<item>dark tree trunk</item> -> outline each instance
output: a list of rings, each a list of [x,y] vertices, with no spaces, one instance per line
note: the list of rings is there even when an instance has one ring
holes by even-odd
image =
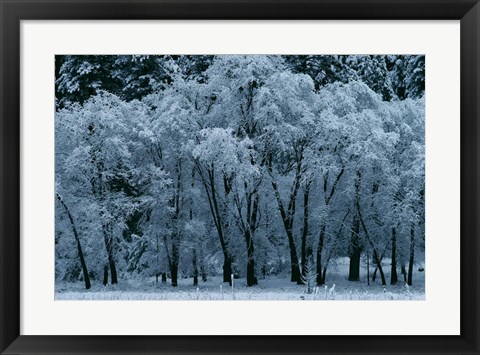
[[[287,236],[290,251],[291,267],[291,281],[300,285],[304,284],[298,258],[293,232],[293,225],[296,206],[296,199],[299,188],[302,175],[302,165],[301,163],[302,157],[301,153],[297,163],[295,176],[291,192],[289,198],[287,209],[286,210],[281,198],[278,186],[273,177],[271,162],[270,160],[268,168],[272,178],[271,182],[276,200]]]
[[[401,267],[401,273],[403,276],[405,284],[407,281],[407,273],[405,265],[405,264],[402,260]]]
[[[258,192],[254,191],[250,193],[248,191],[245,195],[246,209],[245,219],[242,215],[242,208],[238,194],[234,200],[238,210],[241,229],[243,231],[244,237],[246,243],[247,251],[247,286],[252,286],[258,284],[255,274],[255,267],[254,244],[253,239],[256,229],[259,204],[259,197]],[[247,189],[247,183],[245,183],[245,189]]]
[[[202,281],[205,282],[207,281],[207,275],[205,267],[204,255],[203,254],[201,246],[200,249],[200,272],[202,277]]]
[[[161,277],[162,283],[166,283],[167,281],[167,273],[165,272],[162,273],[162,279]]]
[[[290,251],[291,265],[291,282],[295,282],[300,285],[304,284],[303,280],[302,279],[302,274],[301,274],[299,262],[295,245],[292,233],[290,229],[287,233],[289,244]]]
[[[386,281],[382,266],[381,265],[381,261],[375,248],[373,248],[373,256],[375,261],[377,265],[378,270],[380,273],[381,278],[382,282],[382,285],[386,285]]]
[[[414,227],[412,226],[410,230],[410,250],[409,261],[408,270],[407,283],[410,287],[412,284],[413,270],[414,258],[415,240]]]
[[[349,274],[348,281],[360,281],[360,270],[361,248],[359,232],[360,232],[359,199],[360,188],[361,180],[361,174],[359,170],[356,171],[355,186],[355,206],[356,212],[353,221],[353,225],[351,235],[349,255],[350,257]]]
[[[109,262],[111,274],[111,284],[116,284],[118,283],[116,266],[115,261],[112,254],[110,254],[108,258],[109,258]]]
[[[90,289],[91,288],[91,284],[86,263],[81,245],[80,239],[78,233],[72,216],[68,208],[58,193],[57,192],[57,197],[60,203],[61,203],[65,210],[69,219],[71,225],[75,240],[76,240],[77,250],[81,266],[86,289]]]
[[[321,226],[319,236],[319,241],[317,249],[317,253],[316,278],[317,285],[323,285],[325,282],[327,266],[331,256],[331,251],[324,266],[322,264],[322,254],[325,241],[325,235],[326,223],[324,222]],[[332,199],[335,193],[338,184],[345,170],[343,165],[341,169],[337,175],[330,189],[328,189],[328,180],[329,182],[328,172],[324,177],[323,186],[324,196],[324,200],[325,206],[329,206]],[[349,212],[348,211],[342,222],[343,223]],[[341,228],[337,233],[338,235],[341,231]]]
[[[171,279],[171,283],[172,287],[177,287],[178,285],[178,281],[179,249],[179,239],[180,239],[178,230],[176,230],[172,236],[172,241],[171,260],[170,265]],[[175,220],[174,224],[178,223]]]
[[[367,285],[370,285],[370,257],[368,249],[367,250],[366,256],[367,258]]]
[[[360,262],[361,254],[359,249],[355,248],[350,255],[349,274],[348,280],[351,281],[359,281],[360,279]]]
[[[360,211],[360,206],[358,202],[357,204],[357,210],[359,219],[366,236],[366,239],[368,242],[373,251],[373,257],[379,272],[380,272],[382,283],[382,285],[386,285],[386,281],[385,277],[381,263],[381,258],[378,253],[376,248],[371,239],[368,231],[364,222],[362,215]]]
[[[396,232],[395,228],[392,228],[392,248],[391,267],[391,280],[390,285],[395,285],[398,281],[397,271],[396,252]]]
[[[322,286],[325,283],[326,279],[327,266],[326,268],[326,265],[323,269],[322,276]]]
[[[231,276],[232,274],[232,260],[229,255],[224,255],[223,274],[223,282],[228,282],[231,287],[232,284]]]
[[[308,241],[309,225],[308,218],[309,220],[309,197],[311,182],[309,179],[306,184],[303,196],[303,207],[304,211],[303,220],[302,236],[301,241],[301,248],[302,270],[302,274],[304,279],[307,274],[307,260],[310,260],[311,255],[308,255],[311,248],[307,245]]]
[[[197,251],[195,247],[193,250],[192,264],[193,268],[193,285],[196,286],[198,285],[198,274],[197,255]]]
[[[109,269],[110,267],[111,284],[117,284],[118,282],[117,278],[117,274],[115,262],[113,249],[114,249],[113,241],[113,237],[111,236],[109,232],[110,228],[108,227],[103,227],[105,245],[107,250],[108,261]]]
[[[372,277],[372,282],[375,282],[378,269],[378,267],[375,267]]]
[[[352,231],[351,235],[350,248],[350,253],[349,257],[350,257],[349,272],[348,281],[360,281],[360,269],[361,249],[359,237],[360,225],[357,215],[354,219]]]
[[[80,240],[78,236],[75,228],[72,221],[72,227],[76,236],[77,248],[78,254],[80,261],[82,269],[85,286],[86,290],[91,288],[91,284],[86,263],[84,257],[83,251],[81,245]]]
[[[250,233],[250,229],[246,229],[245,232],[245,238],[247,246],[247,286],[252,286],[258,284],[257,280],[255,276],[255,270],[254,249],[254,245],[252,237]]]
[[[172,287],[177,287],[178,285],[178,264],[172,263],[171,274],[171,283]]]
[[[179,255],[178,244],[174,241],[172,244],[172,255],[171,274],[171,284],[174,288],[178,286],[178,271]]]
[[[159,243],[159,237],[157,232],[156,235],[156,264],[158,268],[159,266],[159,250],[160,252]],[[160,275],[158,271],[156,273],[156,284],[158,284],[159,275]]]
[[[193,236],[194,243],[192,259],[193,275],[193,286],[198,286],[198,277],[199,273],[198,269],[197,252],[197,240],[196,236]],[[192,197],[191,196],[189,200],[190,202],[190,209],[189,213],[190,221],[192,221],[193,217],[193,212],[192,207],[193,209],[194,202]],[[193,192],[194,187],[195,177],[195,168],[192,169],[191,184],[191,188]]]
[[[104,266],[103,283],[103,284],[105,287],[108,283],[108,266],[107,264],[105,265]]]
[[[221,213],[217,199],[217,195],[215,185],[215,177],[214,164],[206,170],[206,177],[203,171],[203,169],[198,161],[195,161],[196,166],[202,181],[207,197],[211,213],[224,256],[223,271],[223,282],[228,282],[231,286],[232,264],[232,259],[228,250],[224,230],[225,227],[222,218],[223,214]]]
[[[287,223],[286,230],[288,241],[290,254],[291,264],[291,282],[295,282],[300,285],[303,284],[302,276],[301,272],[296,248],[293,234],[292,227],[288,221]]]
[[[248,260],[247,261],[247,286],[252,286],[258,284],[257,280],[255,276],[255,270],[254,249],[253,244],[254,243],[250,242],[250,246],[247,249]]]
[[[178,284],[178,271],[179,257],[180,231],[178,226],[180,215],[180,197],[182,188],[181,183],[181,177],[182,173],[181,166],[181,160],[177,159],[175,167],[176,175],[175,193],[172,200],[172,204],[174,208],[173,223],[174,233],[173,231],[172,240],[171,270],[171,285],[176,288]]]
[[[111,280],[111,284],[118,284],[117,273],[115,264],[114,251],[114,239],[112,234],[111,227],[108,223],[104,225],[102,222],[102,230],[104,238],[104,243],[106,248],[108,260],[108,264],[110,268]],[[97,197],[98,200],[102,203],[104,199],[104,187],[102,182],[104,178],[103,173],[103,162],[97,161],[96,153],[93,149],[92,154],[92,163],[96,164],[97,170],[97,179],[93,179],[91,182],[91,186],[93,194]],[[105,281],[108,283],[108,269],[106,273],[104,269],[104,284],[105,284]],[[103,216],[103,212],[100,212],[100,220]],[[105,280],[105,275],[107,279]]]
[[[325,278],[323,277],[322,270],[322,254],[324,243],[325,235],[325,231],[326,227],[323,223],[320,229],[319,239],[319,243],[317,249],[317,257],[316,274],[316,279],[317,285],[323,285],[325,282]]]

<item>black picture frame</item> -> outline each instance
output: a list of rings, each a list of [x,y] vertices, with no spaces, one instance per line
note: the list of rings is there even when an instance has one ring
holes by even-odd
[[[480,38],[480,6],[477,0],[244,0],[125,0],[121,1],[57,0],[0,0],[1,22],[0,55],[1,59],[0,182],[1,209],[0,218],[0,290],[0,350],[2,354],[177,354],[291,354],[295,353],[336,354],[381,354],[418,354],[422,353],[445,354],[480,354],[479,302],[480,266],[478,202],[479,198],[479,160]],[[81,19],[97,20],[200,19],[222,19],[226,20],[249,19],[332,19],[395,20],[399,19],[460,20],[461,25],[461,336],[201,336],[20,336],[20,128],[20,20],[77,20]]]

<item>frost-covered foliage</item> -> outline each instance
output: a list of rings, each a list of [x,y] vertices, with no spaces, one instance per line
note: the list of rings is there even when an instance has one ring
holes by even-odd
[[[415,265],[424,260],[424,56],[221,56],[57,56],[56,169],[56,282],[91,282],[92,286],[130,282],[169,282],[176,287],[183,278],[193,277],[193,285],[217,276],[232,284],[232,277],[245,279],[240,285],[254,286],[271,277],[288,278],[298,284],[306,284],[308,292],[316,296],[341,258],[348,258],[350,266],[343,277],[351,281],[363,280],[365,276],[361,266],[367,261],[375,278],[378,273],[382,284],[413,284]],[[399,281],[397,268],[405,279]]]

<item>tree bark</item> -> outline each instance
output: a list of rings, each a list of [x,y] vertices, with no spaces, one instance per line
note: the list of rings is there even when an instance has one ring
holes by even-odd
[[[380,272],[382,283],[382,285],[386,285],[386,281],[385,277],[381,263],[381,259],[378,254],[377,250],[370,237],[370,235],[363,220],[362,215],[360,211],[360,206],[358,202],[357,204],[357,210],[359,219],[366,236],[366,238],[373,251],[373,257],[376,263],[379,272]]]
[[[324,284],[326,280],[327,265],[325,265],[324,269],[323,267],[322,277],[322,281],[323,283],[321,284]]]
[[[103,285],[106,286],[108,283],[108,264],[105,264],[104,267],[103,281]]]
[[[172,200],[172,204],[174,209],[173,222],[172,249],[171,262],[171,283],[173,287],[177,287],[178,283],[178,270],[179,258],[180,230],[179,226],[180,212],[181,209],[180,204],[180,198],[182,191],[181,178],[182,180],[181,160],[177,159],[175,166],[176,178],[175,188],[175,192]]]
[[[255,268],[254,251],[254,247],[252,239],[248,231],[246,236],[247,248],[247,286],[252,286],[258,284],[257,280],[255,276]]]
[[[103,226],[104,241],[107,252],[108,264],[110,269],[111,283],[112,285],[118,283],[116,267],[114,255],[114,240],[112,234],[111,236],[110,226]]]
[[[311,248],[308,244],[309,226],[309,199],[310,189],[312,181],[308,180],[306,183],[303,196],[303,207],[304,211],[303,220],[302,236],[301,241],[301,249],[302,269],[302,273],[304,280],[307,274],[307,260],[310,260],[311,256]]]
[[[319,243],[317,249],[317,260],[316,271],[317,275],[316,277],[317,285],[323,285],[325,282],[325,278],[323,273],[322,272],[322,254],[324,243],[325,235],[325,231],[326,227],[323,223],[320,229],[319,239]]]
[[[91,284],[86,263],[79,236],[72,216],[67,206],[57,192],[57,198],[65,210],[69,219],[77,246],[77,251],[81,266],[86,289],[91,289]]]
[[[349,274],[348,281],[360,281],[360,267],[361,249],[359,233],[360,232],[359,201],[360,195],[361,174],[359,170],[356,171],[355,186],[355,206],[356,212],[353,221],[353,225],[351,234],[350,247],[350,257]]]
[[[224,254],[223,274],[223,282],[228,282],[230,286],[232,285],[232,281],[231,277],[232,273],[232,260],[228,254],[226,255]]]
[[[403,275],[404,281],[406,284],[407,282],[407,273],[404,261],[402,261],[401,264],[401,274]]]
[[[386,281],[382,266],[381,265],[381,261],[375,248],[371,247],[373,248],[373,256],[375,261],[377,265],[378,270],[380,273],[383,287],[384,286],[386,285]]]
[[[367,285],[370,286],[370,257],[368,247],[367,249],[367,254],[366,252],[367,256],[366,254],[367,260]]]
[[[398,281],[397,271],[396,252],[396,229],[392,227],[392,236],[391,240],[392,244],[391,249],[392,247],[391,266],[391,278],[390,283],[391,285],[395,285]]]
[[[205,267],[205,261],[202,247],[200,246],[199,250],[200,258],[200,271],[202,279],[202,282],[206,282],[207,280],[207,273]]]
[[[198,277],[199,271],[198,273],[197,256],[197,251],[195,247],[193,249],[192,263],[193,269],[193,286],[197,286],[198,284]]]
[[[198,278],[199,272],[198,270],[197,251],[198,240],[196,235],[193,235],[193,247],[192,256],[193,278],[193,286],[198,286]],[[191,222],[193,219],[193,208],[194,202],[192,196],[192,194],[190,194],[189,203],[190,203],[189,218]],[[195,177],[195,168],[192,169],[191,181],[191,185],[190,185],[193,192],[194,187]]]
[[[171,274],[171,284],[174,288],[178,286],[178,275],[179,255],[178,236],[178,232],[175,232],[173,236],[172,247],[172,251]]]
[[[224,232],[224,227],[222,217],[217,199],[217,195],[215,185],[214,165],[212,164],[207,170],[204,175],[201,165],[198,161],[194,161],[198,172],[201,178],[207,197],[211,213],[221,246],[224,257],[223,270],[223,282],[228,282],[231,287],[232,261],[232,257],[231,257],[228,249]]]
[[[290,252],[291,266],[291,282],[295,282],[300,285],[304,284],[300,268],[293,232],[293,224],[295,212],[295,203],[298,190],[300,186],[301,172],[301,164],[299,161],[297,164],[296,172],[289,200],[288,209],[285,210],[279,191],[278,185],[277,184],[273,177],[271,162],[269,164],[269,170],[272,180],[272,185],[285,230],[287,235],[288,243]]]
[[[359,237],[360,228],[360,224],[358,216],[354,216],[353,225],[351,234],[350,249],[350,253],[349,257],[350,257],[349,272],[348,281],[360,281],[360,267],[361,249]]]
[[[253,238],[256,228],[258,212],[259,204],[259,195],[255,190],[253,193],[247,193],[247,217],[244,234],[247,247],[247,285],[252,286],[258,284],[257,279],[255,276],[255,270],[254,247]],[[251,201],[253,196],[253,206],[250,208],[252,201]]]
[[[407,283],[410,287],[413,283],[413,279],[412,281],[413,275],[414,254],[415,244],[415,237],[414,226],[412,225],[410,229],[410,250],[409,261],[408,270]]]
[[[113,236],[111,232],[111,227],[109,223],[105,224],[102,221],[102,230],[104,238],[104,242],[107,252],[108,264],[110,268],[111,280],[111,284],[118,284],[117,275],[114,254],[114,240]],[[91,162],[96,166],[97,172],[97,178],[91,181],[91,185],[92,191],[94,195],[99,201],[101,205],[104,200],[104,188],[103,184],[104,174],[104,166],[103,162],[97,160],[96,151],[92,149]],[[104,284],[108,283],[108,269],[107,272],[104,272]],[[101,221],[104,214],[101,210],[100,215],[100,219]],[[106,276],[107,282],[105,279]]]

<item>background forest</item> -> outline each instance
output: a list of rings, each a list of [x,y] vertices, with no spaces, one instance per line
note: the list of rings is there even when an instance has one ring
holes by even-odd
[[[120,56],[55,56],[56,117],[55,121],[56,197],[55,265],[57,292],[94,288],[101,291],[124,284],[122,290],[146,290],[174,292],[183,284],[199,288],[214,280],[215,284],[268,287],[272,280],[282,280],[314,293],[331,279],[346,288],[358,288],[360,284],[407,287],[424,282],[424,207],[425,155],[424,118],[425,56],[407,55],[179,55],[124,55]]]

